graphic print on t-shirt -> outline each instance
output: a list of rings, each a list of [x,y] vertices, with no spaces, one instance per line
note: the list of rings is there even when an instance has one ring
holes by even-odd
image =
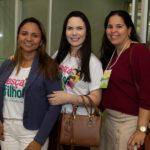
[[[24,96],[24,88],[26,80],[22,80],[10,78],[6,81],[5,85],[4,92],[5,99],[4,100],[6,101],[18,103],[23,103],[23,99],[22,99]]]
[[[27,82],[27,78],[28,78],[31,67],[25,68],[21,68],[18,74],[17,73],[17,67],[15,67],[15,68],[11,74],[8,79],[5,83],[4,90],[4,97],[3,112],[3,116],[4,118],[13,119],[17,119],[22,120],[23,118],[24,109],[25,93],[25,85]]]
[[[67,85],[68,86],[71,88],[73,88],[76,83],[77,83],[80,78],[80,71],[77,69],[73,69],[68,67],[68,66],[61,65],[59,66],[60,68],[60,72],[61,78],[63,82],[63,87]]]

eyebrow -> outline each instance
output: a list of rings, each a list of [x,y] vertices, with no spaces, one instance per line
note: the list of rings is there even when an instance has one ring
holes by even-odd
[[[67,27],[71,27],[73,28],[76,27],[74,28],[79,27],[84,27],[84,25],[75,26],[67,25]]]
[[[31,33],[33,34],[37,34],[41,35],[41,33],[37,32],[39,33],[33,32]],[[22,32],[29,32],[27,31],[19,31]]]
[[[116,24],[115,25],[116,26],[120,25],[118,26],[124,26],[124,24],[118,24],[120,23]],[[114,26],[113,24],[109,24],[106,26]]]

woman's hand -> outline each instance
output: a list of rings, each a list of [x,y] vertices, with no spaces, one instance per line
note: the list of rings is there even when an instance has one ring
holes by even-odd
[[[39,142],[33,141],[24,149],[27,150],[41,150],[41,144],[37,143]]]
[[[138,149],[139,148],[144,144],[145,136],[146,138],[146,133],[136,130],[130,138],[128,142],[128,146],[128,150],[130,149],[129,146],[130,148],[131,146],[131,150],[134,150],[134,146],[136,145]]]
[[[75,96],[73,95],[72,95],[68,93],[67,93],[64,91],[54,91],[53,94],[51,94],[47,95],[48,100],[51,105],[59,105],[67,103],[72,103],[71,100],[71,96]]]
[[[12,60],[14,59],[14,55],[11,56],[7,59]]]
[[[137,147],[138,148],[140,148],[141,145],[143,145],[146,135],[146,133],[144,132],[142,132],[138,130],[136,130],[130,138],[128,142],[128,150],[130,146],[131,148],[131,150],[133,150],[135,144]],[[142,126],[143,126],[147,127],[150,119],[150,111],[146,109],[139,107],[139,113],[138,118],[137,127]]]
[[[4,141],[3,130],[3,124],[0,120],[0,140]]]
[[[47,95],[48,100],[51,105],[59,105],[68,103],[69,104],[83,105],[83,102],[79,95],[71,94],[68,93],[64,91],[54,91],[53,94],[51,94]],[[88,94],[96,105],[98,105],[100,103],[101,99],[101,90],[99,89],[95,90],[92,91]],[[85,97],[85,102],[88,106],[90,104],[88,99],[86,98]]]

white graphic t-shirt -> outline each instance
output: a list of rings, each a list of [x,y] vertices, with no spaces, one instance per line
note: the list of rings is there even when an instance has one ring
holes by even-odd
[[[61,79],[62,79],[64,91],[68,92],[66,93],[81,95],[85,95],[89,94],[90,91],[98,89],[100,84],[100,80],[103,74],[101,62],[98,59],[94,54],[91,54],[90,58],[89,69],[90,67],[90,72],[91,82],[86,82],[81,79],[80,78],[80,70],[81,72],[80,63],[81,63],[79,58],[75,57],[71,57],[69,53],[68,54],[61,64],[59,65],[60,69]],[[62,107],[62,112],[72,113],[72,104],[64,104]],[[81,106],[77,108],[77,114],[79,114],[86,115],[87,113],[85,108]],[[53,58],[55,57],[57,52],[56,52]]]
[[[9,119],[23,119],[24,105],[24,89],[31,67],[27,68],[21,68],[18,74],[16,75],[17,68],[14,69],[14,70],[8,79],[5,84],[4,93],[4,100],[3,113],[3,117]]]

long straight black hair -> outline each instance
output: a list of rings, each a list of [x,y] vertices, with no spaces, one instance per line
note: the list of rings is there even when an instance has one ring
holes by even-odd
[[[89,64],[91,52],[91,28],[89,22],[87,18],[82,12],[78,11],[71,11],[73,12],[69,13],[64,22],[62,34],[60,44],[58,51],[58,53],[55,59],[58,64],[60,64],[65,58],[70,51],[70,47],[71,47],[70,43],[67,41],[66,34],[66,29],[68,21],[71,17],[78,17],[82,19],[85,24],[86,28],[86,37],[81,47],[78,52],[79,55],[81,60],[81,71],[80,78],[84,77],[83,80],[86,81],[90,82],[91,81],[89,69]]]

